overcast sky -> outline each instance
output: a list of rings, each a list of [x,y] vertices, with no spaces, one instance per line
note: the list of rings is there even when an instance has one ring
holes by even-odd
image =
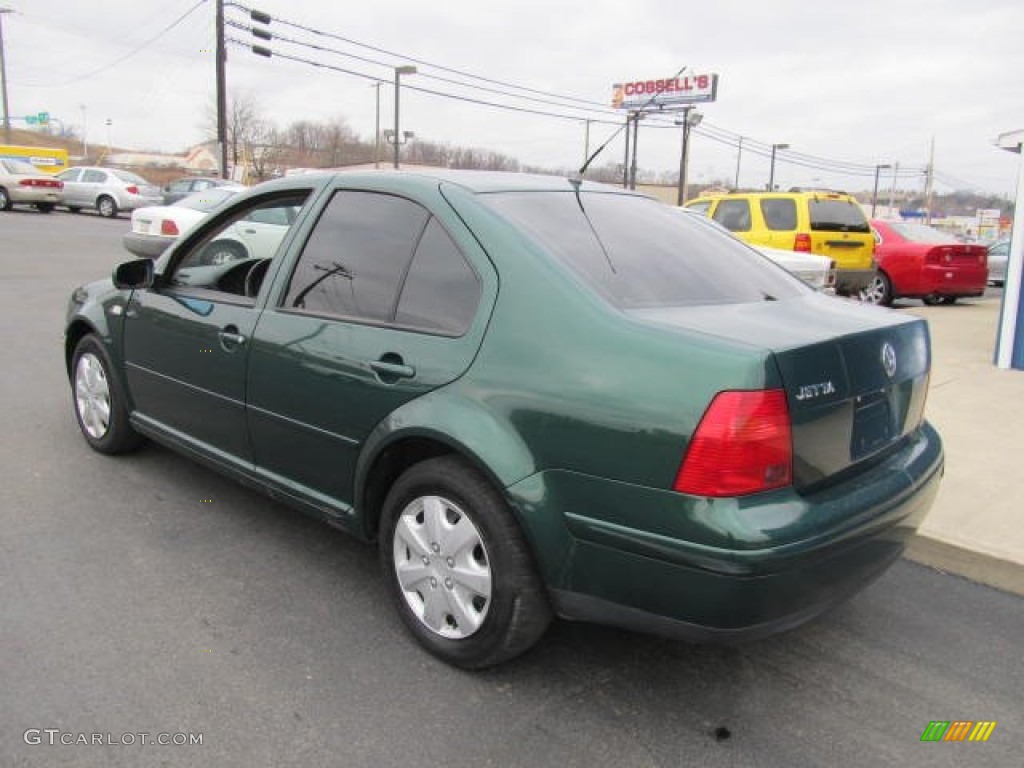
[[[775,142],[791,145],[777,154],[776,181],[784,188],[798,183],[869,190],[875,164],[900,164],[901,188],[923,188],[922,172],[934,137],[937,190],[962,188],[1013,195],[1018,159],[992,145],[998,133],[1024,128],[1024,1],[996,0],[975,4],[960,0],[801,0],[687,2],[683,0],[521,0],[517,2],[377,0],[358,4],[333,0],[247,0],[238,4],[270,12],[274,32],[378,61],[384,65],[274,41],[273,49],[381,78],[381,127],[393,122],[393,66],[412,59],[555,95],[528,101],[432,79],[429,74],[468,82],[466,76],[419,65],[420,73],[402,79],[402,128],[430,140],[497,150],[529,163],[551,167],[579,166],[584,152],[584,118],[621,122],[610,106],[613,82],[673,76],[679,69],[719,74],[718,101],[700,107],[705,120],[691,138],[690,181],[734,180],[737,162],[736,136],[745,137],[740,163],[740,185],[763,186],[769,175],[765,147]],[[202,139],[214,93],[214,0],[0,0],[12,13],[3,16],[11,116],[46,112],[95,142],[113,145],[178,152]],[[282,126],[295,119],[326,120],[341,117],[363,138],[372,138],[376,111],[372,80],[279,59],[265,59],[232,45],[227,64],[229,91],[251,94],[266,117]],[[638,157],[641,168],[670,172],[679,168],[680,129],[641,126]],[[501,110],[414,91],[413,86],[578,118],[573,120]],[[331,37],[315,36],[279,21],[288,21],[398,54],[392,56]],[[596,163],[622,162],[623,142],[620,134]],[[613,124],[591,124],[592,148],[615,132]],[[228,18],[249,25],[246,12],[229,6]],[[882,192],[892,184],[892,171],[881,171]],[[509,91],[508,86],[469,80],[494,90]],[[231,35],[250,42],[250,33],[232,29]]]

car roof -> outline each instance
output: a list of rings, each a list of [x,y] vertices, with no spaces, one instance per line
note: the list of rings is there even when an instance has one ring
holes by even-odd
[[[357,181],[364,179],[378,181],[390,177],[396,180],[433,180],[459,186],[473,193],[486,193],[516,191],[573,191],[578,183],[563,176],[510,172],[440,169],[407,169],[401,170],[315,171],[268,182],[260,186],[266,189],[283,187],[288,188],[306,181],[338,180]],[[640,197],[649,197],[644,194],[597,182],[583,181],[579,185],[580,190],[630,195]]]

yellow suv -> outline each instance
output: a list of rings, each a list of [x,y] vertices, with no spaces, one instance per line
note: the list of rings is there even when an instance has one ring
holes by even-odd
[[[856,295],[873,280],[876,269],[873,257],[875,241],[866,216],[853,196],[841,192],[792,190],[788,192],[736,192],[692,199],[685,207],[707,215],[748,243],[781,249],[813,253],[833,259],[837,266],[837,293]]]

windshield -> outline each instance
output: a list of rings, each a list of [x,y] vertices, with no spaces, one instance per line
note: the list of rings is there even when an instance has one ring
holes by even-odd
[[[219,206],[242,190],[230,187],[212,187],[191,194],[175,202],[175,206],[188,208],[205,212],[210,211]]]
[[[810,223],[812,231],[832,231],[870,233],[869,225],[864,213],[858,204],[848,200],[826,199],[811,199],[810,204]]]
[[[22,175],[38,175],[42,172],[27,162],[15,160],[5,160],[1,161],[8,173]]]
[[[911,222],[895,221],[886,223],[895,233],[907,240],[914,242],[949,244],[957,241],[950,235],[932,227],[922,224]]]
[[[667,205],[645,198],[620,194],[558,192],[499,193],[481,196],[485,203],[529,233],[531,237],[610,303],[624,309],[633,309],[683,305],[740,303],[786,298],[802,294],[806,289],[799,281],[700,216],[682,213]]]

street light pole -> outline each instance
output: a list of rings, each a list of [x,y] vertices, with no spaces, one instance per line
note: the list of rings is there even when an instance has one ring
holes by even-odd
[[[10,119],[4,50],[3,25],[3,15],[9,13],[14,13],[13,9],[4,7],[0,7],[0,93],[2,93],[3,119],[4,137],[5,143],[11,143],[10,128]]]
[[[401,75],[416,74],[417,68],[413,65],[403,65],[395,68],[395,84],[394,133],[394,168],[399,169],[399,156],[400,146],[399,142],[400,130],[400,79]]]
[[[871,213],[871,217],[875,218],[876,209],[878,188],[880,171],[884,169],[888,169],[892,167],[891,164],[876,164],[875,168],[874,183],[872,196]]]
[[[790,146],[786,143],[780,143],[776,144],[772,144],[771,151],[771,156],[770,173],[768,187],[768,191],[774,191],[774,176],[776,156],[777,150],[787,149]]]

